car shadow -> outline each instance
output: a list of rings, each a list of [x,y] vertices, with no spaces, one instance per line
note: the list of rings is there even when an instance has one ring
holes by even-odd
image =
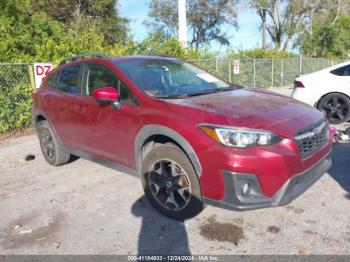
[[[183,255],[187,256],[191,254],[189,247],[187,234],[184,222],[172,220],[161,215],[150,205],[145,196],[143,196],[134,203],[131,210],[133,215],[143,218],[138,240],[138,255]]]
[[[78,160],[79,159],[81,159],[79,157],[72,154],[71,153],[68,163],[72,163]]]
[[[333,164],[331,169],[328,172],[329,175],[344,189],[347,193],[345,197],[349,199],[350,199],[350,143],[337,143],[339,144],[334,144],[333,150],[332,157]]]

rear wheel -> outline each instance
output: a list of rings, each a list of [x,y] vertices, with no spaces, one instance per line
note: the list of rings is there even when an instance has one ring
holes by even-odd
[[[195,216],[203,210],[203,204],[199,181],[196,173],[191,163],[185,153],[179,148],[173,145],[166,145],[155,146],[146,156],[143,161],[141,170],[143,187],[147,198],[154,208],[164,215],[173,219],[182,220],[190,218]]]
[[[318,109],[323,112],[324,112],[329,122],[333,124],[339,124],[348,121],[350,118],[350,99],[346,96],[342,94],[339,94],[335,93],[333,94],[329,94],[322,98],[319,103],[318,105]]]
[[[61,149],[57,139],[54,135],[54,133],[51,127],[48,122],[49,121],[43,120],[45,121],[40,121],[38,124],[38,130],[40,145],[43,155],[47,162],[52,165],[57,166],[65,164],[69,161],[70,157],[69,153],[65,152]]]

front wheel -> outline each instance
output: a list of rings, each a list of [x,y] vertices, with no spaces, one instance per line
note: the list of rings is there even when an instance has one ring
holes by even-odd
[[[322,98],[319,103],[317,108],[322,112],[324,112],[328,120],[331,124],[340,124],[349,120],[350,118],[350,98],[342,94],[334,93],[333,94],[329,94]]]
[[[195,216],[201,212],[203,208],[203,203],[199,181],[196,173],[186,154],[179,148],[173,145],[160,145],[155,147],[147,154],[142,163],[141,173],[142,175],[142,184],[147,198],[154,208],[165,216],[178,220],[184,220]]]

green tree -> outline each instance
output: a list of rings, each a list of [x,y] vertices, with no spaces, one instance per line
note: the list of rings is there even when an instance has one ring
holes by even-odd
[[[312,36],[314,27],[322,23],[329,23],[333,25],[337,21],[339,17],[349,15],[350,11],[350,2],[347,0],[248,0],[248,6],[254,8],[261,19],[262,23],[265,20],[267,25],[266,28],[274,47],[279,51],[286,51],[301,36],[309,35]],[[332,20],[328,19],[331,14],[332,16]],[[266,13],[268,18],[264,18]],[[324,33],[329,30],[325,29]]]
[[[281,0],[254,0],[250,1],[250,7],[256,8],[257,13],[263,22],[265,20],[267,24],[266,27],[268,33],[275,48],[280,51],[286,51],[290,47],[292,42],[297,35],[303,30],[307,16],[308,16],[309,6],[304,0],[283,1]],[[265,18],[264,14],[267,14],[267,18]]]
[[[46,40],[50,38],[58,41],[61,33],[61,24],[50,17],[46,13],[38,12],[32,12],[29,1],[9,1],[3,0],[3,4],[0,8],[0,61],[28,61],[36,56],[35,45],[42,45]]]
[[[217,41],[221,44],[225,45],[229,45],[229,36],[224,32],[222,26],[228,24],[237,27],[237,0],[193,0],[186,3],[187,21],[190,35],[191,35],[189,42],[192,47],[198,48],[210,43],[212,40]],[[176,37],[177,33],[177,20],[178,22],[177,0],[152,0],[150,3],[150,9],[149,14],[150,20],[145,23],[155,31],[159,31],[168,37]]]
[[[179,41],[174,37],[170,37],[170,38],[159,31],[150,34],[147,38],[142,41],[138,43],[134,41],[128,45],[130,47],[124,51],[128,54],[150,54],[167,55],[175,57],[186,60],[193,59],[212,59],[218,55],[212,52],[205,48],[201,49],[193,48],[194,47],[183,48]]]
[[[84,1],[66,0],[62,1],[62,6],[58,7],[48,0],[28,0],[18,1],[2,0],[2,4],[0,7],[0,61],[45,61],[57,61],[67,56],[85,52],[112,50],[120,44],[124,44],[128,41],[127,34],[126,20],[121,19],[117,12],[117,6],[114,6],[117,2],[113,0],[95,1]],[[73,10],[70,10],[71,16],[67,13],[65,19],[60,18],[61,11],[67,11],[68,2]],[[76,3],[88,3],[88,10],[81,8],[73,8]],[[42,7],[52,3],[54,9],[47,11],[44,7]],[[56,13],[51,10],[58,11]],[[89,16],[92,14],[96,16]]]
[[[56,20],[64,22],[65,24],[76,23],[77,20],[90,19],[95,25],[104,35],[104,37],[108,44],[114,44],[118,42],[123,42],[127,38],[128,24],[128,20],[120,15],[119,10],[119,1],[117,0],[60,0],[61,1],[53,0],[31,0],[34,11],[43,11],[48,14]]]
[[[336,14],[331,14],[326,21],[321,20],[321,21],[314,20],[312,27],[312,33],[308,32],[304,32],[299,39],[298,43],[302,53],[308,56],[317,57],[340,58],[345,58],[350,56],[350,16],[340,15],[335,21]]]

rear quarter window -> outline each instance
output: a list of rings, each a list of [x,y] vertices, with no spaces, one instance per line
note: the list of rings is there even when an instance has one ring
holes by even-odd
[[[348,65],[332,70],[331,73],[338,76],[350,76],[350,65]]]
[[[57,71],[49,75],[48,80],[47,79],[48,86],[49,88],[53,88],[56,89],[57,87],[59,72]]]

